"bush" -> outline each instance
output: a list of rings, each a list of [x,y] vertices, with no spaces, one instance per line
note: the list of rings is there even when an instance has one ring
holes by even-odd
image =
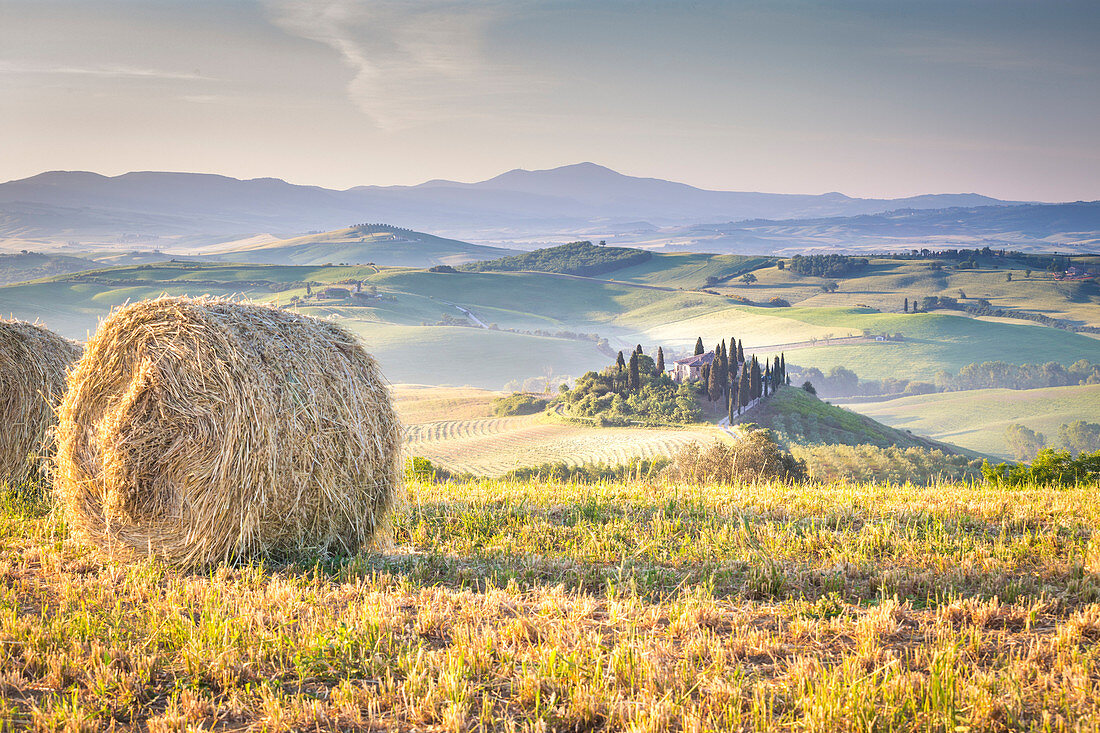
[[[1047,485],[1072,486],[1083,483],[1100,481],[1100,451],[1092,453],[1082,453],[1075,458],[1067,451],[1058,451],[1048,448],[1043,448],[1031,464],[1018,464],[1012,465],[1001,463],[994,466],[985,461],[982,466],[983,477],[990,483],[1009,486],[1030,485]]]
[[[547,399],[521,393],[516,393],[507,397],[496,398],[492,402],[493,415],[501,417],[535,414],[544,410],[548,403]]]
[[[769,305],[775,307],[790,307],[790,302],[785,299],[778,297],[772,297],[768,302]]]
[[[813,385],[810,381],[806,381],[800,386],[804,391],[812,395],[816,395],[817,394],[816,390]]]
[[[436,467],[429,459],[423,457],[416,456],[406,459],[405,475],[407,480],[432,481],[440,481],[452,479],[453,475],[448,471],[440,467]]]
[[[456,273],[457,271],[454,267],[447,265],[437,265],[429,268],[429,272],[434,273]]]
[[[625,464],[590,463],[574,466],[561,461],[515,469],[504,475],[504,479],[521,481],[535,479],[550,481],[589,483],[608,481],[644,480],[660,474],[670,463],[669,458],[660,457],[652,459],[635,459]]]
[[[756,428],[749,424],[745,424],[741,438],[734,444],[717,441],[705,448],[698,443],[692,443],[679,450],[665,474],[672,480],[693,484],[721,483],[728,484],[740,481],[767,480],[775,479],[791,481],[803,480],[806,476],[806,464],[782,450],[769,430]]]

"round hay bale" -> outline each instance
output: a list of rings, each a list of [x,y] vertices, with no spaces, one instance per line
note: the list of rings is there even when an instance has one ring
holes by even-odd
[[[48,452],[47,440],[52,427],[56,422],[56,408],[64,392],[67,370],[80,356],[81,346],[42,327],[21,321],[0,319],[0,450],[0,481],[22,482],[35,476],[42,457]]]
[[[109,551],[155,556],[179,566],[198,566],[228,560],[259,557],[284,558],[305,553],[349,554],[369,544],[383,524],[403,480],[400,459],[402,433],[386,384],[375,361],[349,332],[331,323],[273,308],[220,300],[171,297],[142,302],[119,309],[102,322],[70,376],[69,389],[59,411],[56,483],[59,500],[77,537]]]

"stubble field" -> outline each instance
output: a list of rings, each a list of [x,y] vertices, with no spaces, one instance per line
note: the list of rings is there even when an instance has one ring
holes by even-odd
[[[436,730],[1096,730],[1100,725],[1100,549],[1093,535],[1098,516],[1094,487],[1008,490],[976,485],[753,484],[696,488],[645,484],[572,485],[537,483],[412,484],[387,549],[349,559],[283,566],[220,567],[184,575],[151,562],[124,565],[94,557],[68,540],[66,529],[39,500],[7,491],[0,514],[0,718],[7,727],[58,730],[145,729],[294,730],[363,729]]]

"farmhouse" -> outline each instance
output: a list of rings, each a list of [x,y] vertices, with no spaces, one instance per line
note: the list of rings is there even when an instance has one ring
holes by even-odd
[[[674,363],[671,376],[677,382],[694,381],[702,378],[703,368],[712,364],[715,357],[714,351],[677,360]]]
[[[345,288],[335,287],[330,287],[323,290],[318,297],[322,299],[345,299],[351,297],[351,291]]]
[[[1097,274],[1074,266],[1070,266],[1064,272],[1055,275],[1055,280],[1083,280],[1097,277]]]

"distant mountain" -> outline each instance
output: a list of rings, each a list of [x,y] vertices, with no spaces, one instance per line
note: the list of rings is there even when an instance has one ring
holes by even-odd
[[[1100,252],[1100,202],[1076,202],[1061,204],[1028,204],[1012,206],[957,207],[926,210],[906,209],[871,215],[780,220],[750,220],[637,233],[615,240],[616,244],[667,248],[667,243],[673,242],[685,251],[784,254],[814,251],[895,251],[926,248],[979,248],[984,246],[1025,251]]]
[[[498,258],[517,254],[516,250],[482,246],[405,229],[383,225],[361,225],[329,232],[290,239],[243,246],[225,245],[209,249],[202,254],[203,259],[243,263],[313,265],[344,262],[352,264],[371,263],[381,266],[427,267],[440,264],[456,265],[468,262]]]
[[[589,232],[619,233],[644,228],[691,225],[697,222],[847,216],[876,213],[904,208],[921,209],[955,206],[1007,205],[1011,203],[973,194],[943,194],[891,200],[851,198],[838,193],[810,195],[712,191],[660,179],[627,176],[590,162],[546,170],[514,170],[476,184],[437,180],[414,186],[362,186],[342,191],[292,184],[273,178],[241,180],[218,175],[162,172],[134,172],[112,177],[92,173],[54,171],[0,185],[0,239],[153,242],[157,237],[185,243],[247,237],[262,232],[288,236],[310,231],[327,231],[364,221],[387,221],[452,237],[497,241],[560,240]]]

